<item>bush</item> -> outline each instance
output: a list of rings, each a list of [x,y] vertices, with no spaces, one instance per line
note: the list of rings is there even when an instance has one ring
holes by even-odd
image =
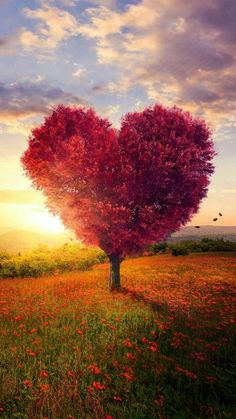
[[[175,256],[181,255],[185,255],[191,252],[217,252],[232,251],[236,251],[236,243],[228,240],[220,239],[204,238],[200,240],[184,240],[177,243],[160,243],[151,245],[149,248],[152,254],[162,253],[163,252],[165,253],[169,251]]]
[[[96,259],[97,261],[97,263],[103,263],[108,261],[108,257],[103,251],[102,253],[98,255]]]
[[[45,275],[50,275],[55,272],[60,273],[58,272],[88,271],[95,263],[104,263],[107,259],[106,254],[100,249],[92,247],[86,248],[82,248],[80,244],[69,244],[49,250],[46,246],[40,246],[31,252],[24,255],[12,256],[2,252],[2,257],[0,260],[0,278],[34,277],[36,278]]]
[[[181,246],[174,246],[172,249],[172,255],[175,256],[184,256],[189,254],[189,249],[185,248],[187,247]]]
[[[0,268],[0,277],[4,278],[8,278],[16,277],[18,276],[17,267],[15,263],[14,259],[10,260],[7,260],[1,263]]]
[[[236,243],[233,243],[229,241],[224,241],[224,239],[218,239],[213,242],[209,243],[209,251],[236,251]]]
[[[154,244],[149,246],[149,251],[154,254],[161,253],[162,253],[166,252],[168,248],[168,244],[166,242],[162,242],[160,243]]]
[[[0,251],[0,262],[3,262],[1,261],[7,260],[11,258],[11,255],[4,251]]]

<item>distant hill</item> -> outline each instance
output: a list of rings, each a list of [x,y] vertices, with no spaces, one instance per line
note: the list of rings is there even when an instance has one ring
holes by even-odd
[[[3,250],[13,254],[16,253],[29,251],[39,246],[37,245],[43,244],[49,246],[49,247],[60,246],[67,242],[69,242],[71,237],[75,241],[73,233],[49,234],[45,234],[34,231],[22,230],[17,230],[17,229],[0,233],[0,251]],[[226,240],[236,241],[236,226],[202,226],[198,229],[190,226],[188,227],[184,227],[179,231],[172,234],[167,241],[174,243],[183,240],[198,240],[205,237],[214,238],[223,238]]]
[[[205,237],[214,238],[224,238],[225,240],[236,241],[236,226],[211,226],[205,225],[207,226],[200,226],[199,230],[192,226],[184,227],[179,231],[172,234],[167,241],[170,242],[177,242],[183,240],[198,240]]]
[[[29,251],[37,247],[42,244],[51,247],[58,246],[62,245],[70,240],[70,237],[74,239],[74,235],[72,233],[52,234],[42,234],[34,231],[20,230],[11,230],[0,235],[0,250],[3,250],[13,254],[13,253],[24,252]]]

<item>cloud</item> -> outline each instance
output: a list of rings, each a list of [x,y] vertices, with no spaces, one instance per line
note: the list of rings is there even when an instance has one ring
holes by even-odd
[[[109,7],[113,7],[117,6],[117,0],[89,0],[89,3],[92,3],[96,5],[100,5],[101,7],[101,5]],[[76,0],[78,1],[80,0]]]
[[[9,120],[4,120],[4,122],[0,123],[0,135],[8,133],[11,134],[21,134],[25,136],[27,136],[31,131],[34,126],[35,125],[31,122],[26,120],[19,120],[15,119],[11,120],[7,119]]]
[[[1,37],[0,38],[0,55],[9,55],[13,54],[16,50],[17,46],[19,43],[18,38],[19,38],[17,33],[13,34],[11,34]]]
[[[22,119],[40,115],[47,113],[50,111],[53,105],[60,103],[68,104],[85,105],[85,101],[77,96],[64,91],[60,88],[48,85],[46,82],[40,80],[37,82],[13,83],[9,85],[0,82],[0,121],[4,123],[8,120],[12,120],[16,118]]]
[[[42,76],[38,76],[34,81],[27,81],[19,83],[12,83],[10,86],[0,82],[0,134],[4,134],[7,133],[28,135],[35,124],[35,118],[41,117],[51,112],[54,105],[62,103],[64,104],[80,106],[84,106],[88,105],[86,101],[79,97],[70,93],[64,91],[60,88],[51,86],[42,80]]]
[[[197,114],[208,118],[215,128],[219,128],[221,124],[226,122],[229,115],[236,123],[236,91],[234,87],[236,70],[236,28],[234,18],[236,11],[236,0],[204,0],[197,1],[173,0],[141,0],[137,3],[128,5],[121,10],[103,6],[87,8],[86,12],[88,21],[79,28],[81,34],[95,42],[98,63],[116,65],[119,70],[119,79],[115,82],[109,82],[107,87],[110,92],[116,94],[127,91],[134,86],[141,86],[145,89],[150,100],[159,101],[166,105],[176,104]]]
[[[44,0],[42,3],[48,4],[51,3],[53,4],[54,3],[58,4],[62,6],[70,7],[74,7],[78,4],[78,0],[46,0],[46,1]]]
[[[86,77],[87,71],[85,67],[81,66],[75,70],[72,74],[72,76],[76,78],[81,79],[85,77]]]
[[[102,115],[108,117],[119,112],[120,110],[120,105],[111,105],[105,108],[101,111]]]
[[[41,7],[33,9],[26,7],[21,10],[22,15],[27,19],[36,22],[32,29],[27,27],[16,28],[15,33],[0,38],[0,53],[5,55],[8,54],[13,54],[16,52],[33,53],[33,52],[37,53],[39,59],[44,58],[51,59],[51,53],[63,42],[74,36],[78,35],[79,32],[78,23],[75,17],[70,13],[62,8],[54,6],[54,1],[47,2],[39,1]],[[72,6],[72,1],[67,6]],[[61,5],[63,5],[64,1],[60,1]]]
[[[8,44],[8,42],[7,37],[1,37],[0,40],[0,46],[1,48]]]
[[[144,89],[150,102],[157,101],[169,106],[175,104],[205,118],[215,129],[219,129],[221,125],[232,126],[236,123],[236,92],[235,88],[236,76],[236,31],[234,21],[236,5],[235,0],[191,0],[187,2],[183,0],[139,0],[134,3],[121,6],[121,2],[110,0],[81,2],[72,0],[71,6],[80,3],[86,7],[78,19],[75,8],[66,11],[67,6],[65,0],[52,0],[48,2],[38,0],[39,7],[34,9],[26,7],[22,10],[24,17],[33,23],[33,27],[21,28],[16,36],[0,38],[0,51],[11,51],[14,45],[23,48],[24,52],[37,53],[38,57],[52,58],[52,51],[71,38],[81,36],[94,42],[98,64],[116,67],[117,80],[109,80],[101,86],[95,82],[91,90],[98,94],[106,91],[114,95],[125,95],[132,87],[140,87]],[[73,72],[73,77],[79,79],[85,76],[85,72],[81,66]],[[21,112],[14,104],[15,113]],[[40,102],[41,106],[45,109],[45,103]]]
[[[0,204],[8,204],[27,205],[25,204],[34,205],[42,205],[45,201],[45,199],[43,195],[40,191],[28,190],[0,190]]]
[[[95,93],[102,93],[106,92],[106,87],[100,84],[95,84],[91,87],[91,91]]]
[[[29,30],[26,28],[21,28],[20,34],[19,36],[22,47],[27,51],[31,51],[39,49],[46,50],[54,50],[62,42],[78,34],[78,22],[74,16],[65,10],[45,4],[43,3],[42,7],[37,9],[23,8],[22,12],[25,17],[34,21],[38,21],[34,31]]]
[[[79,5],[80,2],[81,4],[81,0],[38,0],[38,3],[42,5],[54,4],[67,7],[74,7]],[[115,1],[117,0],[88,0],[86,3],[94,4],[103,5],[111,7],[115,6],[117,2]],[[85,3],[86,0],[84,0]],[[3,1],[5,0],[1,0]]]
[[[196,13],[195,18],[199,21],[207,28],[215,29],[217,33],[216,36],[217,42],[227,43],[234,44],[236,41],[236,27],[235,23],[236,9],[236,2],[233,0],[216,0],[213,2],[207,2],[202,8],[198,9]]]

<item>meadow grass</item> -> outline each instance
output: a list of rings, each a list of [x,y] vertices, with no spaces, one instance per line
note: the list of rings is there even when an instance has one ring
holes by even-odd
[[[7,418],[129,419],[176,418],[180,419],[199,418],[235,418],[236,413],[234,409],[235,395],[233,368],[235,357],[235,319],[234,315],[236,254],[212,254],[208,253],[176,257],[164,255],[131,259],[122,263],[122,288],[120,292],[109,292],[108,287],[108,264],[98,265],[89,272],[67,273],[36,279],[1,279],[0,284],[0,417]]]

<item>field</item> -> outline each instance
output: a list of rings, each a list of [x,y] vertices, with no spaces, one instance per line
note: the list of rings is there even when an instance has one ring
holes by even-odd
[[[108,287],[108,264],[96,265],[91,271],[83,272],[58,274],[36,279],[1,279],[0,297],[0,418],[130,419],[174,418],[178,419],[201,418],[235,418],[236,412],[233,407],[235,400],[233,365],[235,357],[234,335],[235,331],[235,287],[236,255],[232,253],[197,254],[175,257],[168,254],[127,260],[122,263],[122,277],[123,287],[120,292],[109,292]]]

